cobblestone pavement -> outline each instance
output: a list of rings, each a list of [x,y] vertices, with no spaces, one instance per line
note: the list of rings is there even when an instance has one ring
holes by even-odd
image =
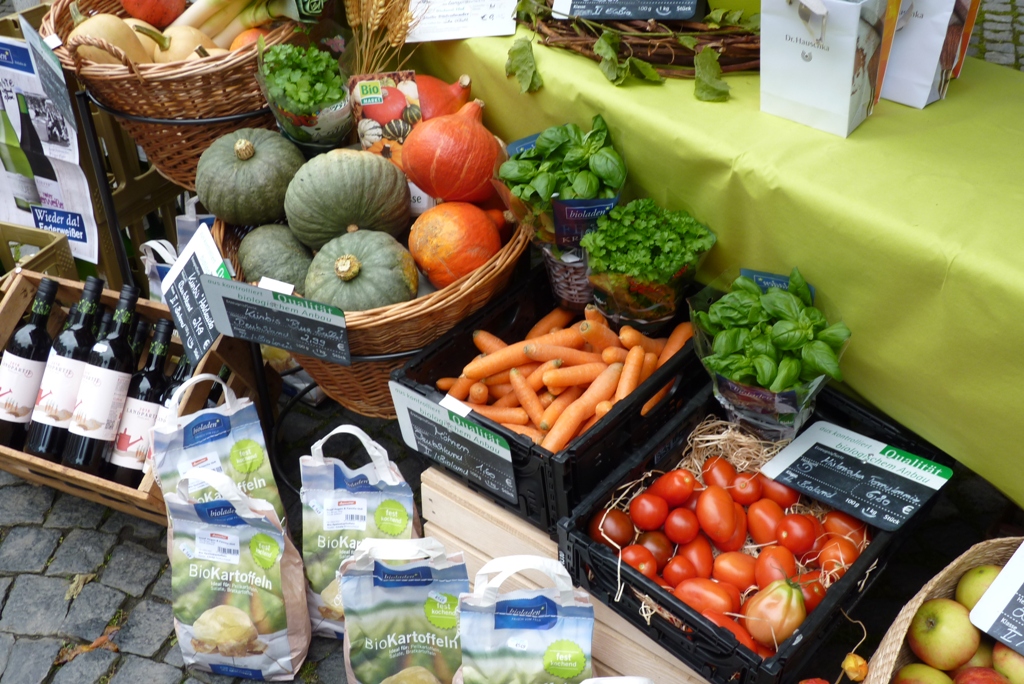
[[[1024,55],[1024,0],[982,0],[982,5],[971,39],[967,54],[994,63],[1024,70],[1022,59]]]

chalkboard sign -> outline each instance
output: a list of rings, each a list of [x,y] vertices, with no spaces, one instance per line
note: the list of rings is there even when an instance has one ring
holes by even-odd
[[[895,530],[917,512],[924,504],[953,474],[949,468],[826,422],[816,422],[761,469],[762,474],[874,526],[889,531]]]
[[[203,275],[202,283],[209,299],[213,317],[220,332],[229,336],[273,346],[289,351],[344,365],[350,365],[351,361],[344,315],[342,311],[332,306],[250,285]]]
[[[556,0],[552,8],[556,14],[576,16],[590,19],[611,21],[636,19],[677,20],[688,20],[695,16],[700,0],[673,0],[666,2],[653,2],[642,0]]]
[[[161,283],[164,301],[168,307],[186,353],[193,365],[197,365],[219,335],[201,279],[203,275],[214,275],[216,280],[230,278],[226,267],[207,226],[203,225],[198,229]]]
[[[970,614],[971,622],[980,629],[1019,654],[1024,655],[1024,546],[1020,546],[1009,560],[972,610]]]
[[[512,503],[518,503],[510,449],[506,440],[449,409],[437,404],[396,382],[390,381],[390,388],[404,441],[413,449]]]

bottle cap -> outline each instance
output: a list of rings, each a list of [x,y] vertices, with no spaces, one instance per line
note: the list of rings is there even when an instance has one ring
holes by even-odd
[[[174,329],[174,325],[172,321],[168,319],[161,319],[156,324],[154,334],[155,338],[159,338],[164,337],[169,340]]]
[[[97,295],[101,294],[104,288],[104,282],[99,278],[92,276],[88,276],[83,287],[83,295],[86,293],[91,293]]]
[[[37,290],[36,299],[41,298],[47,300],[52,303],[58,290],[58,283],[48,278],[43,278],[40,282]]]
[[[120,302],[127,302],[132,308],[136,304],[139,297],[140,289],[133,285],[126,285],[123,286],[120,295]]]

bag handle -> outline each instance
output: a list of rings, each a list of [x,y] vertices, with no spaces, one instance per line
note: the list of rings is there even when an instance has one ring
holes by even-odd
[[[354,557],[367,558],[374,560],[414,560],[428,558],[432,560],[442,559],[446,557],[445,546],[431,536],[418,539],[376,539],[368,538],[361,541],[356,550]]]
[[[485,564],[477,573],[474,584],[474,595],[482,605],[493,605],[497,600],[501,585],[512,576],[525,570],[535,570],[543,573],[551,579],[560,593],[561,605],[572,605],[575,599],[572,581],[566,569],[559,563],[553,559],[532,555],[514,555],[494,559]],[[488,581],[490,574],[495,576]]]
[[[170,398],[168,407],[176,413],[180,402],[187,389],[201,382],[210,381],[220,384],[222,386],[225,405],[229,410],[234,411],[239,408],[239,402],[234,392],[230,388],[219,376],[209,373],[203,373],[192,377],[181,384]]]
[[[177,260],[177,254],[175,248],[169,241],[161,239],[157,239],[144,242],[139,247],[143,254],[154,260],[158,256],[163,259],[165,263],[172,264]]]
[[[314,465],[324,465],[323,446],[332,436],[343,434],[349,434],[358,438],[370,457],[378,478],[388,484],[392,485],[400,484],[391,471],[389,458],[386,450],[373,440],[359,427],[352,425],[340,425],[311,446],[311,457]]]
[[[188,492],[188,483],[192,480],[197,480],[214,489],[222,499],[228,501],[243,518],[261,518],[265,516],[251,508],[250,498],[242,493],[235,482],[229,477],[222,473],[203,468],[190,468],[179,480],[177,486],[177,494],[187,501],[191,501]]]

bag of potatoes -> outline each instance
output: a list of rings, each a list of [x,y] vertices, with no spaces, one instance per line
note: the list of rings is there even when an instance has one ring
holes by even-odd
[[[291,680],[298,672],[306,656],[312,634],[303,588],[302,562],[296,549],[282,527],[271,503],[245,496],[228,475],[201,468],[192,468],[183,474],[176,491],[165,496],[168,518],[167,551],[171,562],[174,626],[185,664],[219,675],[272,681]],[[216,498],[198,501],[188,495],[197,483],[216,492]]]

